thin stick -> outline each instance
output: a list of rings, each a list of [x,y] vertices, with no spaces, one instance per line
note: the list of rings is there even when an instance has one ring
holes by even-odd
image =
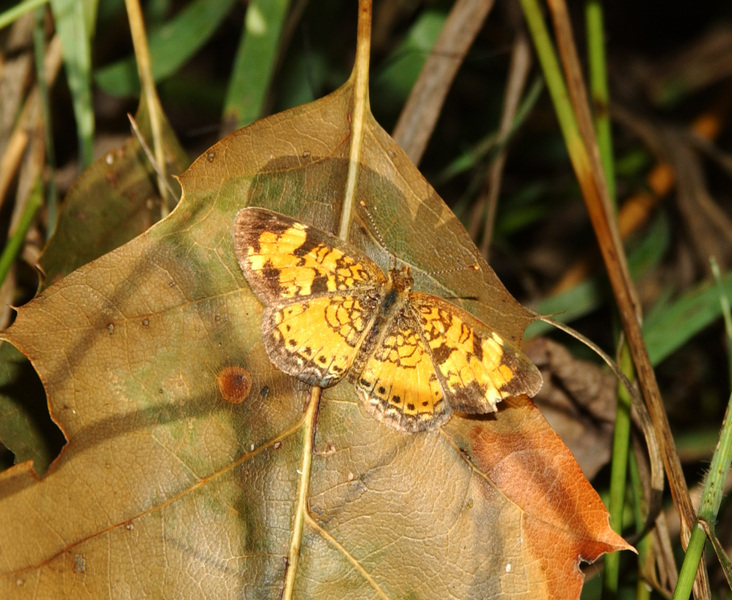
[[[167,196],[167,185],[165,151],[162,136],[161,107],[156,91],[148,45],[141,8],[138,0],[125,0],[139,75],[141,83],[141,91],[148,109],[155,160],[158,192],[161,199],[161,217],[165,217],[169,213],[168,198],[175,198],[175,194]]]
[[[349,165],[338,237],[344,240],[348,239],[352,219],[354,215],[356,191],[362,151],[365,123],[370,110],[369,103],[368,89],[372,11],[371,0],[359,0],[356,59],[352,75],[354,103],[351,119],[351,131]]]
[[[298,470],[299,480],[297,496],[294,514],[293,530],[288,551],[285,584],[281,600],[292,600],[297,573],[302,540],[303,528],[307,510],[307,499],[309,488],[313,451],[313,446],[316,418],[322,388],[312,385],[310,399],[304,416],[302,438],[301,464]]]

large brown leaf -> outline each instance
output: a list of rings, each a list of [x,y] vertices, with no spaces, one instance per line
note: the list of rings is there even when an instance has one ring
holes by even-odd
[[[271,117],[229,136],[197,160],[181,179],[185,198],[170,216],[130,243],[73,272],[22,309],[6,337],[30,357],[48,391],[51,410],[70,442],[42,480],[37,481],[26,462],[0,476],[0,539],[14,542],[0,547],[0,597],[53,597],[280,598],[292,556],[293,525],[304,522],[293,592],[299,598],[553,598],[578,597],[582,579],[577,562],[628,546],[608,528],[607,512],[565,447],[526,397],[505,402],[494,416],[468,419],[454,416],[442,430],[425,434],[397,433],[367,416],[348,381],[324,391],[317,420],[307,498],[298,495],[310,420],[302,411],[311,397],[309,388],[273,368],[263,350],[260,334],[261,306],[247,286],[234,256],[232,230],[235,213],[248,202],[269,207],[332,231],[340,218],[348,165],[353,88],[351,82],[323,100]],[[464,306],[516,343],[530,318],[479,259],[464,230],[402,152],[369,115],[356,196],[369,207],[359,207],[349,237],[386,268],[396,255],[412,266],[417,288],[463,300]]]

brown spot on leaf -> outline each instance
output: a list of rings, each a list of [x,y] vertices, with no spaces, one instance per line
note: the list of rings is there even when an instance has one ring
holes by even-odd
[[[233,404],[238,404],[244,401],[249,395],[251,389],[252,381],[250,373],[242,367],[238,366],[231,366],[223,369],[218,373],[217,380],[220,391],[225,400]]]

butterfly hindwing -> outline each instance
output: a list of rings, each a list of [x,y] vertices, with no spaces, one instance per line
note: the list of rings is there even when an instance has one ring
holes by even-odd
[[[323,297],[315,297],[308,300],[267,307],[263,316],[262,329],[264,344],[271,361],[280,369],[310,384],[326,387],[331,385],[343,377],[350,367],[368,329],[370,316],[376,308],[377,298],[366,295],[334,295]]]
[[[442,387],[438,379],[432,359],[420,331],[420,323],[406,306],[402,311],[398,312],[387,326],[381,339],[362,365],[355,365],[350,377],[355,383],[358,394],[368,411],[378,419],[398,429],[413,432],[421,431],[439,426],[449,418],[450,408],[445,401]]]

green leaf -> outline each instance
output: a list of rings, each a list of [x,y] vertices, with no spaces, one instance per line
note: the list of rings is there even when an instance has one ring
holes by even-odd
[[[149,48],[154,78],[158,82],[173,74],[193,56],[210,38],[230,11],[236,0],[196,0],[189,4],[173,19],[161,28],[150,33],[149,40]],[[139,95],[140,84],[135,60],[133,56],[94,71],[94,77],[97,84],[108,93],[117,96]]]

